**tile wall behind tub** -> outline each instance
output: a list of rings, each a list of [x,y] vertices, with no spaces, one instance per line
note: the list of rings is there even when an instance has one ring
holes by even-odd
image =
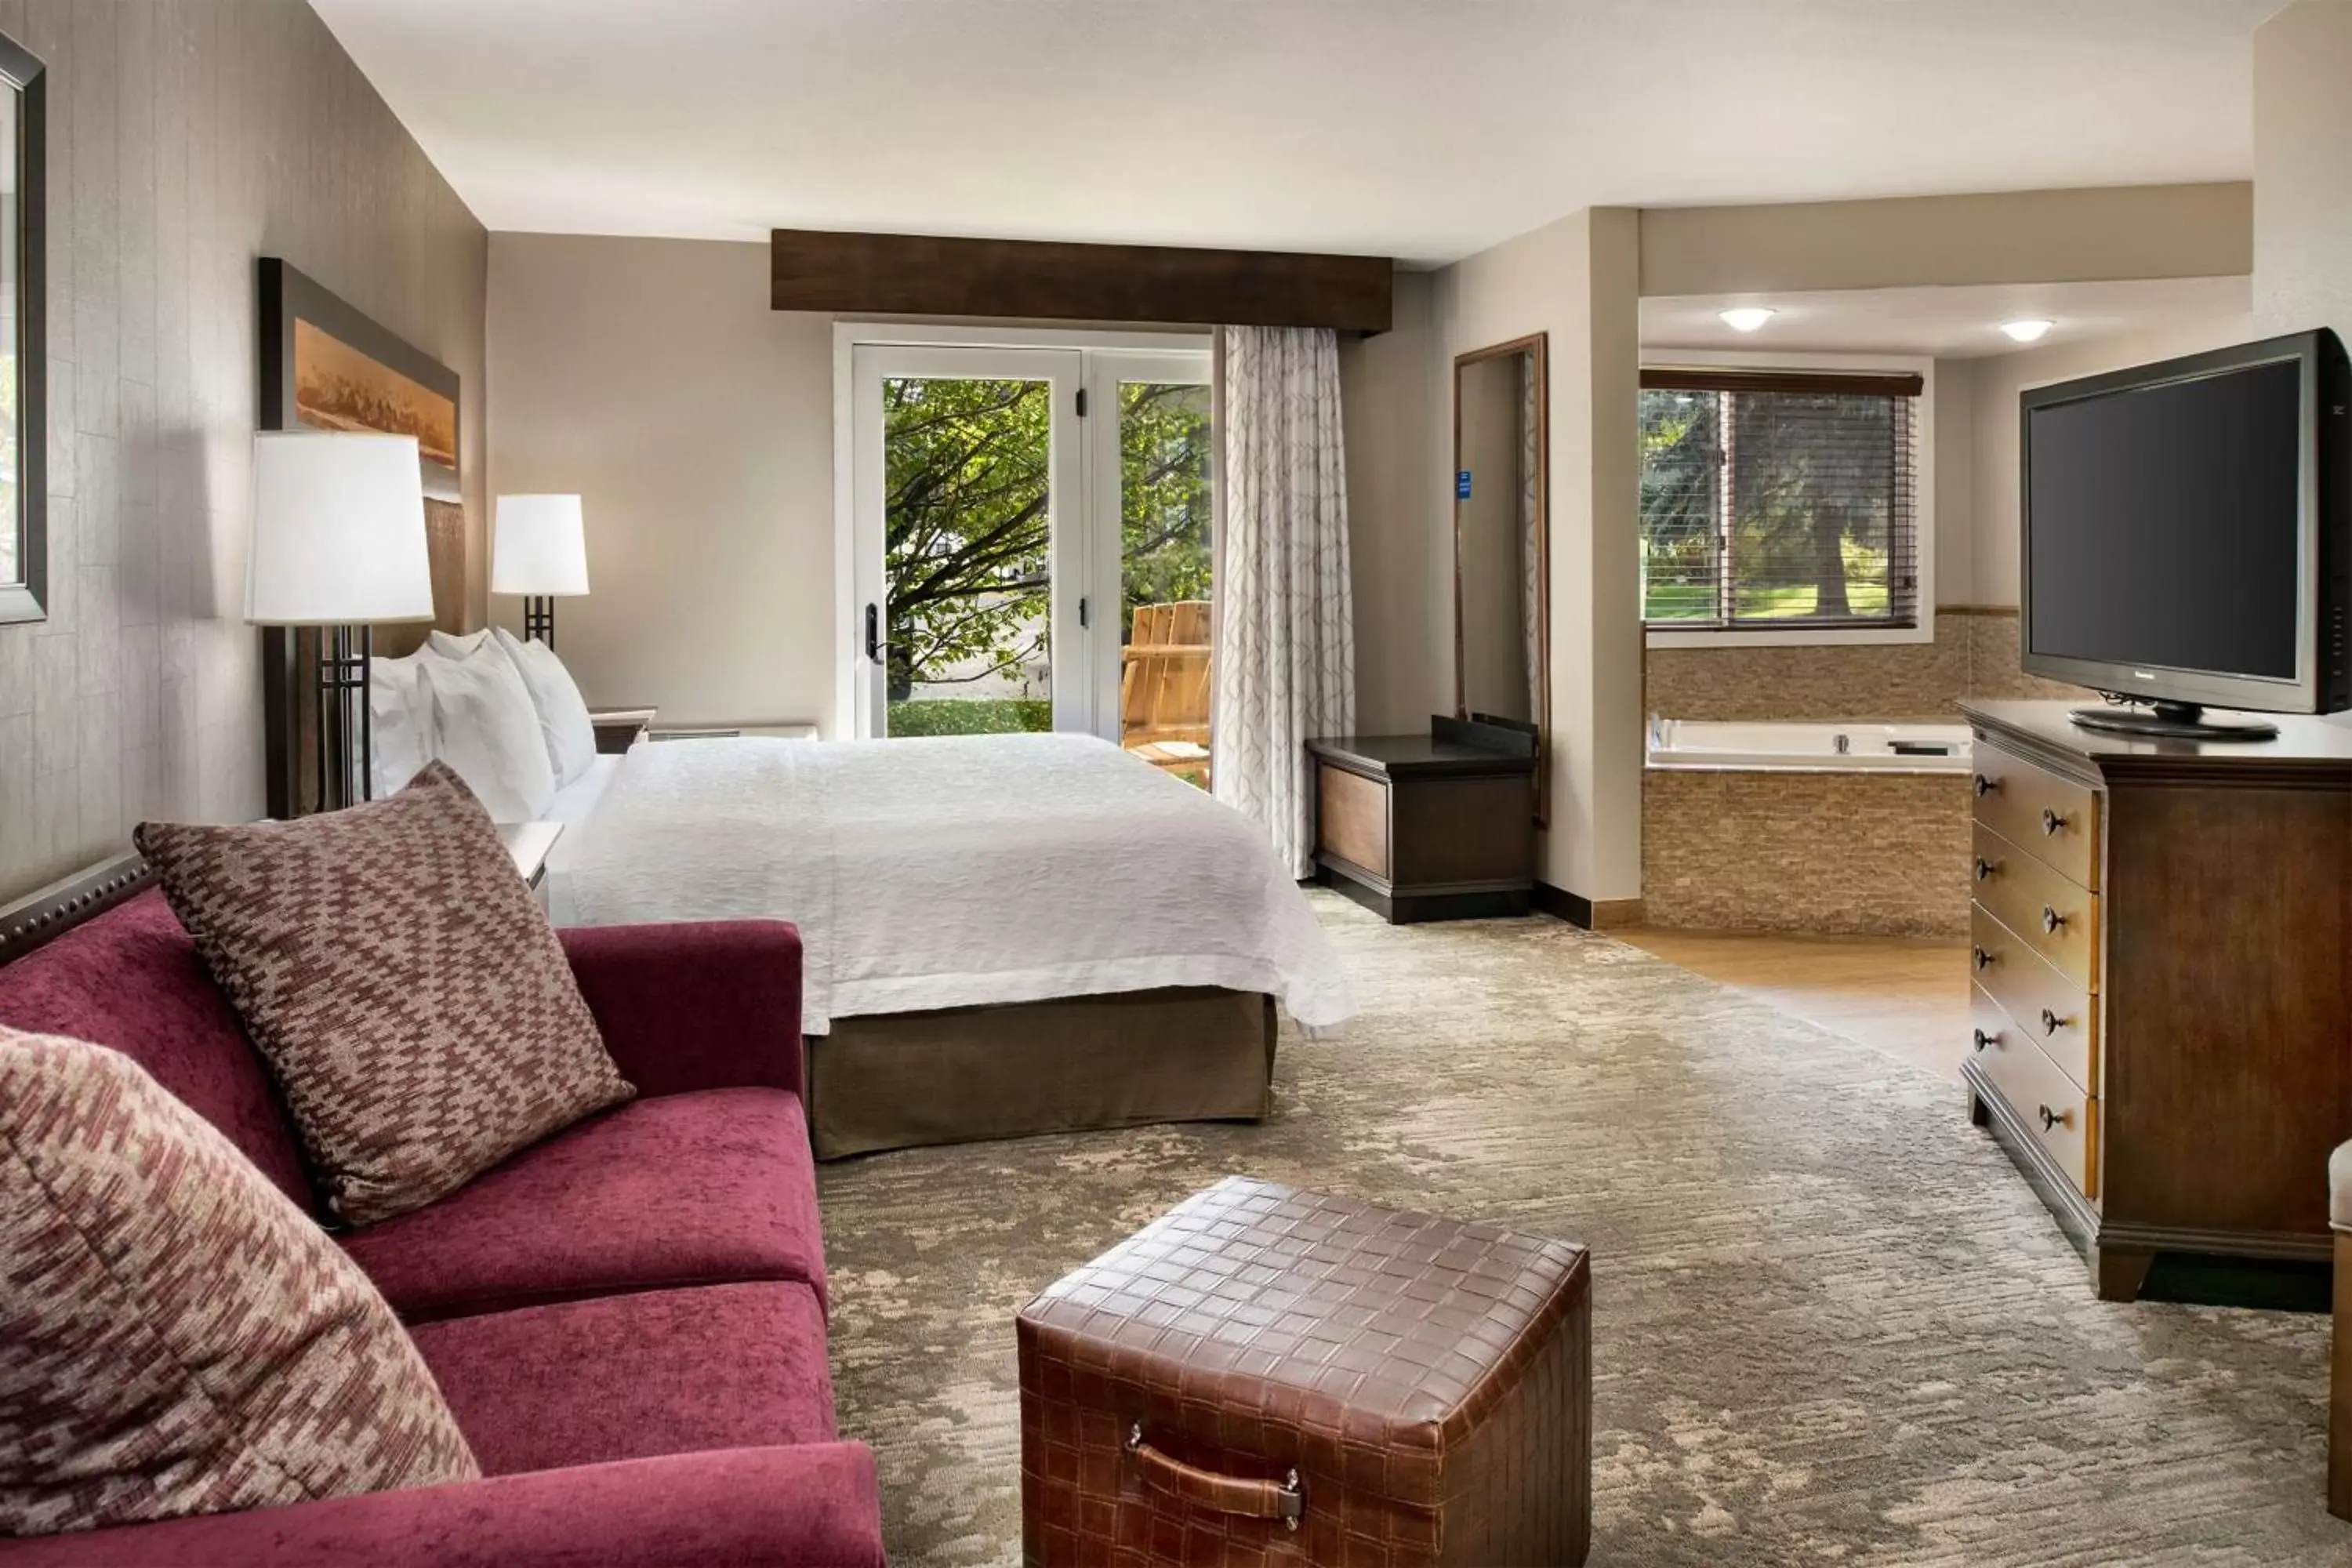
[[[256,404],[255,258],[278,254],[462,376],[470,582],[479,599],[486,235],[303,0],[0,0],[0,27],[45,60],[48,78],[49,619],[0,629],[0,902],[121,849],[142,816],[233,820],[264,810],[258,634],[240,622]]]
[[[1766,721],[1954,721],[1962,698],[2088,700],[2084,689],[2027,676],[2020,669],[2018,612],[2012,607],[1945,607],[1937,612],[1935,639],[1929,643],[1650,649],[1644,659],[1644,711],[1675,719]]]
[[[1643,783],[1643,915],[1650,925],[1693,930],[1958,938],[1968,931],[1969,815],[1967,774],[1884,772],[1752,772],[1650,769]]]
[[[2015,608],[1977,610],[1959,616],[1969,648],[1970,684],[1967,696],[1997,700],[2045,700],[2095,702],[2097,694],[2085,688],[2028,675],[2020,668],[2021,622]],[[1939,613],[1939,637],[1944,618]]]

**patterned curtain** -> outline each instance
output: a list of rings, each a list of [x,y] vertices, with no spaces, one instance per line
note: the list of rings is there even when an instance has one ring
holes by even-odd
[[[1216,797],[1265,826],[1280,858],[1302,879],[1313,871],[1312,802],[1305,742],[1311,737],[1345,735],[1355,728],[1355,678],[1347,511],[1336,337],[1331,330],[1226,327],[1220,331],[1220,544],[1215,582],[1216,618],[1213,788]]]

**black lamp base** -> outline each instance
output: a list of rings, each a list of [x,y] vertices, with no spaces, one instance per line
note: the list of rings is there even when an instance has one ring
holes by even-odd
[[[554,647],[554,598],[550,595],[528,595],[523,600],[524,614],[523,617],[524,637],[526,641],[536,637],[551,649]]]
[[[372,630],[368,626],[320,627],[319,639],[315,755],[318,784],[317,811],[334,811],[372,798],[373,761],[368,701],[372,652]]]

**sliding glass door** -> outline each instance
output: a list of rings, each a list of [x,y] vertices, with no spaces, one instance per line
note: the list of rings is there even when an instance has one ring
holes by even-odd
[[[1203,351],[856,345],[852,353],[853,568],[850,609],[856,733],[869,737],[1048,730],[1096,732],[1198,783],[1208,779],[1209,612],[1212,575],[1208,357]]]
[[[1102,571],[1096,593],[1117,611],[1098,667],[1100,731],[1156,765],[1205,786],[1211,777],[1212,609],[1213,584],[1211,392],[1206,354],[1098,353],[1088,356],[1088,453],[1097,518],[1092,533]]]

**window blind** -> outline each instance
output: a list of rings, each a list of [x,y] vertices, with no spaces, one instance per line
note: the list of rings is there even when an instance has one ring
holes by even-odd
[[[1660,627],[1911,627],[1918,620],[1917,399],[1925,384],[1920,376],[1651,369],[1643,372],[1640,410],[1643,619]]]

